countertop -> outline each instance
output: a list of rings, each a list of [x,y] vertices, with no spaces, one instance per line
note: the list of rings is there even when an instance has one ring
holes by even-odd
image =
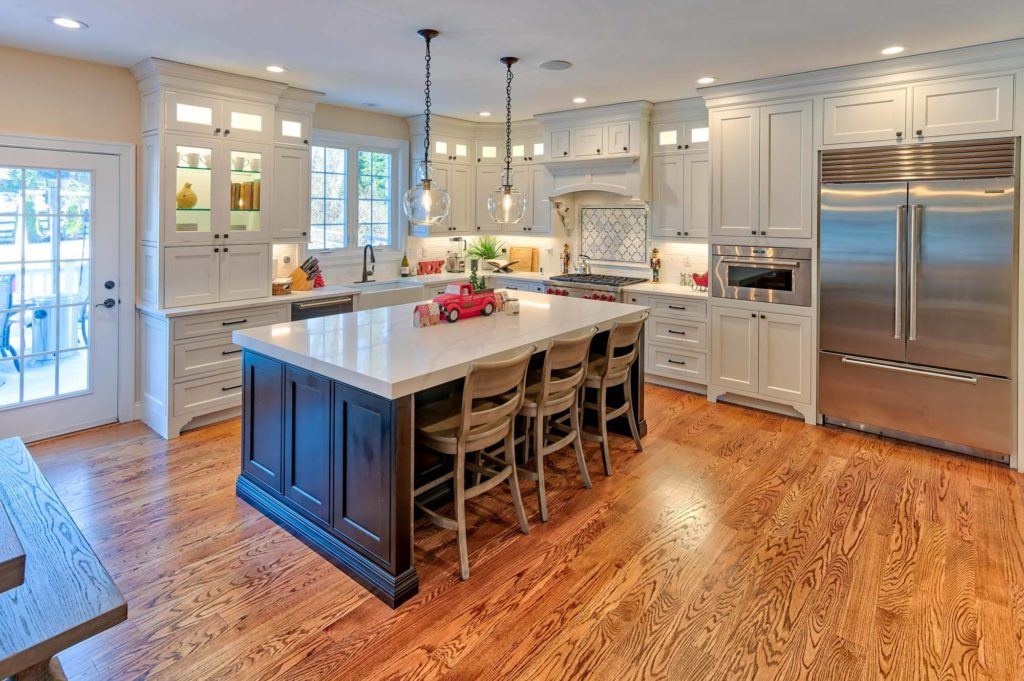
[[[695,290],[688,286],[664,282],[658,283],[648,282],[632,285],[625,287],[626,293],[655,294],[694,298],[703,299],[708,299],[708,293]]]
[[[472,362],[495,359],[531,345],[543,350],[553,338],[595,326],[602,330],[609,328],[613,322],[646,309],[642,306],[593,301],[528,292],[519,292],[520,315],[509,315],[499,312],[487,318],[475,317],[429,327],[413,327],[413,303],[307,320],[233,331],[232,341],[245,348],[387,398],[394,399],[462,377]]]

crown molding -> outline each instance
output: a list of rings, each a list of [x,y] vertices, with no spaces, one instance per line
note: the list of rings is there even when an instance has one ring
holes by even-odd
[[[567,122],[577,123],[598,122],[604,123],[609,122],[635,120],[639,118],[644,122],[649,121],[653,106],[651,102],[644,100],[568,110],[535,115],[535,119],[543,126],[547,127]]]
[[[651,123],[657,123],[702,120],[708,120],[708,112],[703,98],[699,97],[689,98],[655,103],[651,111]]]
[[[287,84],[268,80],[228,73],[152,57],[133,65],[130,70],[138,81],[141,92],[145,95],[162,88],[181,90],[219,96],[226,96],[272,104],[276,104],[281,95],[290,89]]]

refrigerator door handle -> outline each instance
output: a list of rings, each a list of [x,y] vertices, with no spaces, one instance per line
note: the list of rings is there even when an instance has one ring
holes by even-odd
[[[903,326],[904,260],[905,222],[906,218],[907,204],[897,205],[896,228],[896,240],[897,244],[896,255],[895,282],[895,293],[894,338],[898,340],[903,339]]]
[[[866,367],[895,372],[929,377],[943,379],[961,383],[974,384],[978,384],[978,378],[966,375],[918,369],[906,366],[876,362],[844,356],[841,360],[843,364]]]
[[[909,283],[909,326],[908,341],[917,341],[917,313],[918,291],[918,264],[921,227],[924,207],[921,203],[912,206],[910,233],[910,239],[908,259],[909,263],[909,271],[908,275]]]

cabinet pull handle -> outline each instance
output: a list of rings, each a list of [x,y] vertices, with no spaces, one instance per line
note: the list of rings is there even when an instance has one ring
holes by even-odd
[[[686,335],[686,331],[680,331],[672,329],[668,329],[668,332],[672,334],[681,335]]]
[[[222,356],[227,356],[236,354],[240,354],[244,351],[240,348],[241,349],[226,351],[222,351]]]
[[[668,305],[668,308],[673,310],[677,310],[684,311],[687,309],[685,306],[680,306]]]
[[[243,387],[243,385],[239,384],[240,385],[226,386],[225,386],[221,388],[223,392],[227,392],[233,390],[239,389]]]
[[[687,364],[683,361],[681,361],[670,359],[668,359],[668,362],[674,364],[680,365],[684,365]]]
[[[222,326],[228,326],[242,324],[246,323],[249,320],[245,319],[240,320],[226,321],[222,322]]]

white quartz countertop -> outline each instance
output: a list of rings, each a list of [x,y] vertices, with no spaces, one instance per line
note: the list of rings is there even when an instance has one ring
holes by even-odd
[[[677,296],[702,299],[708,299],[708,293],[695,290],[688,286],[663,282],[659,283],[647,282],[628,286],[624,289],[627,294],[630,293]]]
[[[501,358],[532,345],[543,351],[552,339],[596,326],[602,330],[609,329],[614,321],[636,314],[646,308],[642,306],[586,300],[527,292],[516,292],[520,305],[520,315],[508,315],[500,311],[489,317],[480,316],[418,329],[413,326],[413,303],[262,327],[233,331],[232,341],[247,349],[390,399],[394,399],[465,376],[470,363]]]

